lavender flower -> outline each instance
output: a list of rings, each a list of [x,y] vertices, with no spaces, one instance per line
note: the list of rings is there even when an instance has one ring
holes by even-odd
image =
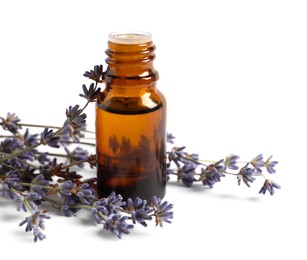
[[[50,162],[50,159],[48,157],[48,153],[46,152],[44,153],[39,153],[36,158],[40,164],[45,165],[45,164]]]
[[[108,215],[109,215],[113,213],[117,213],[118,211],[123,209],[122,207],[126,205],[126,202],[125,202],[120,194],[115,194],[117,193],[113,192],[106,198],[105,198],[101,200],[106,200],[106,209],[107,209],[109,213]]]
[[[20,191],[23,189],[21,185],[16,182],[18,182],[20,181],[19,176],[18,178],[19,172],[17,171],[9,171],[7,174],[7,176],[1,184],[2,186],[2,195],[4,198],[6,194],[7,195],[12,199],[14,199],[15,193],[15,191]],[[10,190],[13,189],[14,191]]]
[[[49,190],[49,189],[45,187],[47,187],[49,186],[49,182],[45,177],[43,174],[39,174],[32,180],[31,191],[34,192],[35,192],[42,197],[44,197],[48,194]]]
[[[135,224],[137,222],[141,224],[146,227],[147,225],[146,220],[151,220],[152,218],[151,214],[153,213],[153,209],[149,206],[147,205],[147,201],[145,200],[143,200],[137,197],[134,201],[130,198],[128,198],[126,210],[130,214],[132,221]]]
[[[129,234],[131,229],[134,227],[132,224],[127,224],[126,221],[128,217],[126,216],[122,216],[119,214],[115,214],[108,218],[104,225],[104,229],[108,230],[114,234],[120,239],[121,239],[123,233],[125,234]]]
[[[89,88],[88,90],[85,84],[82,85],[82,86],[84,94],[80,94],[78,95],[88,100],[88,102],[92,102],[96,100],[99,97],[101,89],[100,87],[97,89],[95,89],[95,85],[96,84],[92,83]]]
[[[58,144],[60,137],[56,135],[53,131],[54,130],[49,130],[49,129],[47,126],[41,134],[40,133],[41,138],[41,142],[42,144],[47,145],[54,148],[59,148],[60,146]]]
[[[278,165],[278,162],[276,161],[270,161],[272,157],[273,156],[270,156],[265,163],[265,166],[268,172],[271,174],[275,173],[276,171],[274,168],[277,163]]]
[[[63,198],[68,197],[70,197],[72,194],[72,190],[76,187],[76,183],[75,185],[71,180],[68,180],[60,184],[59,189],[58,187],[59,196]]]
[[[78,126],[75,126],[69,123],[69,120],[66,120],[63,126],[63,129],[61,133],[61,138],[62,139],[59,141],[64,143],[70,140],[70,138],[75,142],[79,142],[81,137],[82,139],[84,136],[84,132],[86,129],[86,124]]]
[[[173,139],[174,141],[175,137],[173,134],[169,133],[167,133],[167,142],[172,144],[174,143]]]
[[[101,65],[96,65],[95,67],[94,65],[94,70],[86,71],[84,74],[84,76],[97,82],[100,82],[101,80],[101,76],[103,80],[103,78],[105,73],[103,71],[103,66]]]
[[[38,194],[34,192],[31,192],[25,191],[23,192],[16,192],[14,195],[14,199],[16,200],[17,204],[17,211],[20,211],[21,209],[26,212],[27,212],[27,208],[30,207],[31,210],[36,209],[37,205],[33,202],[36,200],[40,200],[42,197]]]
[[[237,177],[238,181],[238,185],[242,184],[241,183],[241,179],[249,188],[250,186],[249,182],[252,183],[256,179],[253,176],[254,172],[255,174],[255,169],[249,168],[248,167],[249,163],[248,163],[243,167],[242,167]]]
[[[90,188],[88,183],[84,183],[80,185],[77,188],[76,194],[77,196],[83,204],[88,205],[90,204],[89,201],[90,200],[94,199],[93,189]]]
[[[0,144],[0,151],[4,153],[10,154],[19,149],[22,148],[23,145],[20,139],[14,138],[5,138]]]
[[[22,138],[23,140],[24,145],[30,147],[36,145],[38,142],[37,138],[38,134],[30,135],[29,133],[29,129],[27,128]]]
[[[180,168],[180,163],[182,160],[183,155],[184,157],[184,151],[182,151],[186,148],[184,147],[175,147],[169,152],[168,153],[168,158],[169,162],[174,162],[177,167]]]
[[[67,154],[68,159],[70,163],[81,161],[88,161],[89,159],[89,155],[87,150],[83,149],[80,147],[75,148],[71,153],[68,149],[69,148],[64,147],[65,150]],[[81,163],[77,165],[81,168],[83,168],[84,164],[85,163]]]
[[[225,166],[222,164],[224,160],[223,159],[213,164],[209,165],[208,167],[204,168],[201,169],[201,173],[200,180],[202,181],[203,185],[208,186],[211,188],[212,188],[215,183],[220,181],[221,177],[225,177],[225,173],[224,175],[225,170]]]
[[[64,204],[61,206],[60,211],[61,214],[67,217],[71,217],[75,215],[76,212],[80,210],[79,208],[73,208],[72,206],[76,205],[75,204],[75,200],[72,198],[67,197],[65,200]]]
[[[84,137],[83,131],[85,130],[86,126],[86,114],[81,112],[83,112],[83,109],[79,109],[79,105],[75,105],[74,107],[70,106],[66,111],[66,116],[67,118],[63,126],[62,140],[64,141],[68,139],[70,137],[74,140],[78,142],[80,137]]]
[[[262,187],[259,192],[261,194],[265,194],[267,190],[268,190],[271,195],[272,195],[275,193],[275,189],[274,191],[275,187],[276,189],[280,189],[281,188],[280,185],[279,185],[271,180],[267,179],[266,179]]]
[[[44,213],[46,213],[46,211],[43,211],[35,210],[33,214],[30,216],[25,218],[19,225],[20,226],[27,224],[25,230],[26,232],[31,231],[33,230],[34,240],[36,243],[38,240],[42,240],[46,238],[46,236],[41,231],[45,229],[44,224],[44,220],[46,219],[50,219],[50,217]]]
[[[86,114],[84,113],[82,113],[82,109],[79,109],[79,105],[75,105],[74,107],[70,106],[67,110],[66,108],[66,115],[69,122],[71,124],[75,127],[77,127],[86,123],[85,118],[86,120]]]
[[[165,201],[162,203],[161,199],[155,196],[154,196],[152,200],[152,206],[154,210],[154,214],[156,219],[156,225],[158,225],[158,223],[161,227],[163,226],[163,222],[170,223],[171,223],[170,219],[173,219],[173,213],[172,208],[173,210],[173,204],[171,204],[166,201]]]
[[[126,203],[123,199],[121,195],[117,194],[117,196],[115,192],[112,192],[108,197],[100,199],[93,204],[92,213],[93,217],[97,224],[99,224],[106,220],[100,215],[107,216],[107,217],[113,215],[111,214],[116,214],[120,211],[124,211],[122,207],[126,205]]]
[[[197,166],[192,162],[189,162],[185,164],[179,170],[180,173],[178,177],[186,185],[184,186],[191,187],[193,183],[196,179],[194,178],[195,174],[195,171]]]
[[[14,135],[18,133],[18,129],[21,129],[21,126],[17,123],[21,120],[14,114],[16,113],[10,114],[12,113],[7,113],[7,117],[6,118],[0,117],[1,121],[0,124],[4,130],[7,130],[13,134],[15,134]]]
[[[264,155],[260,154],[258,155],[253,159],[252,159],[251,163],[257,171],[258,172],[262,172],[261,168],[264,167],[265,164],[263,160],[263,156]]]
[[[237,170],[239,167],[235,164],[237,164],[237,161],[240,157],[236,155],[231,154],[227,156],[224,162],[225,167],[230,169],[233,170]]]
[[[92,207],[92,215],[94,219],[97,224],[100,224],[106,220],[101,216],[101,213],[104,217],[105,216],[109,215],[109,212],[107,208],[106,207],[106,200],[99,200],[95,202]]]

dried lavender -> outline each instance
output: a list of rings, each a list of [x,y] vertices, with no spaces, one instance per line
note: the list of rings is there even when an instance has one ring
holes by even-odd
[[[235,176],[237,177],[238,185],[240,185],[242,181],[248,188],[256,179],[256,177],[262,177],[266,179],[259,193],[265,194],[267,189],[272,196],[276,189],[280,189],[280,185],[267,178],[263,172],[263,168],[270,174],[276,173],[275,166],[279,163],[276,161],[272,161],[272,155],[267,160],[263,161],[263,155],[259,154],[250,161],[246,162],[238,162],[239,156],[232,154],[228,155],[225,159],[221,159],[215,162],[209,161],[199,160],[197,154],[185,152],[186,147],[178,147],[174,146],[171,150],[167,152],[168,164],[167,174],[170,181],[172,175],[177,176],[177,181],[182,182],[185,186],[190,187],[199,181],[205,186],[212,188],[217,183],[221,181],[226,175]],[[173,137],[168,141],[173,144],[175,137],[171,134],[167,135]],[[209,162],[211,164],[205,164],[205,162]],[[244,164],[240,168],[239,164]]]
[[[113,192],[107,198],[97,198],[96,185],[96,178],[86,179],[73,168],[76,166],[81,168],[87,165],[93,168],[96,164],[96,154],[91,154],[80,145],[94,145],[94,143],[83,142],[86,131],[86,115],[84,111],[90,102],[94,102],[101,92],[97,84],[103,82],[104,73],[101,66],[95,66],[93,70],[85,72],[85,76],[95,81],[88,88],[83,84],[83,94],[79,95],[87,100],[83,108],[78,105],[70,106],[66,110],[66,119],[61,127],[36,125],[23,123],[16,114],[8,113],[6,117],[0,117],[0,124],[4,131],[10,134],[0,136],[0,189],[1,195],[15,201],[18,211],[31,213],[19,225],[26,225],[26,231],[33,231],[34,241],[46,239],[44,232],[44,220],[50,218],[43,208],[44,204],[49,203],[63,215],[69,217],[77,215],[78,211],[86,209],[91,211],[93,220],[104,229],[110,231],[119,238],[124,234],[129,234],[134,225],[138,223],[147,227],[147,221],[159,218],[161,224],[164,220],[169,222],[167,218],[163,218],[159,205],[154,206],[137,197],[134,203],[123,201],[122,196]],[[43,128],[41,132],[32,134],[27,127],[22,134],[23,126]],[[55,153],[44,151],[44,145],[62,151]],[[79,147],[70,148],[70,144],[79,144]]]
[[[122,195],[113,193],[105,198],[97,198],[96,185],[96,178],[86,179],[75,170],[87,165],[94,169],[96,162],[96,154],[91,154],[82,146],[95,145],[84,141],[85,133],[88,132],[86,128],[86,115],[84,111],[89,104],[97,99],[100,93],[98,85],[104,81],[103,66],[99,65],[92,70],[84,72],[84,76],[94,81],[88,87],[82,85],[83,93],[79,95],[87,101],[83,107],[79,105],[69,106],[66,110],[66,118],[61,127],[35,125],[23,123],[15,113],[8,113],[6,117],[0,117],[0,124],[6,135],[0,135],[0,189],[1,195],[15,201],[18,211],[31,213],[19,225],[26,225],[26,231],[33,231],[34,241],[46,239],[44,232],[44,220],[50,218],[43,208],[44,203],[49,203],[63,215],[68,217],[76,216],[79,210],[90,210],[94,222],[121,239],[123,234],[129,234],[132,230],[134,225],[139,224],[146,227],[149,221],[155,220],[155,224],[162,227],[164,223],[170,223],[173,218],[173,204],[155,197],[149,202],[140,198],[130,199],[123,201]],[[168,160],[167,167],[168,181],[173,176],[185,186],[190,187],[198,183],[211,188],[227,175],[236,176],[239,186],[242,182],[249,187],[260,176],[264,177],[265,181],[259,193],[264,194],[268,191],[271,195],[281,186],[264,176],[264,169],[270,174],[276,173],[275,168],[278,162],[272,160],[272,156],[265,160],[261,154],[247,162],[238,162],[239,156],[231,154],[224,159],[213,161],[201,161],[197,153],[188,153],[185,146],[178,147],[174,146],[166,154]],[[43,128],[42,132],[31,134],[29,127],[22,132],[24,126]],[[55,153],[44,151],[44,145],[62,151]],[[167,133],[167,140],[170,144],[174,144],[174,135]],[[118,142],[115,138],[110,145],[114,150],[118,149]],[[129,140],[123,140],[123,145],[129,149]],[[70,148],[70,144],[78,144],[77,147]]]

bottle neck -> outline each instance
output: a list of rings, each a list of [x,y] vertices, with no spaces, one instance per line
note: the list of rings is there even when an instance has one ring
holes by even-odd
[[[109,41],[108,44],[108,49],[105,51],[108,56],[106,62],[108,66],[105,77],[105,82],[107,83],[107,87],[124,87],[128,86],[133,87],[154,87],[156,82],[159,77],[158,72],[154,69],[153,65],[153,61],[155,58],[154,50],[155,52],[155,46],[152,41],[144,43],[134,44],[122,44]]]

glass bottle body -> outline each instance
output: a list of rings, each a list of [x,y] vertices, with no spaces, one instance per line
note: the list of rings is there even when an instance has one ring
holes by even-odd
[[[120,194],[126,199],[139,197],[150,201],[154,195],[162,198],[165,194],[166,178],[166,156],[165,152],[166,134],[166,102],[164,97],[156,87],[157,74],[152,65],[154,46],[151,42],[139,44],[121,44],[109,42],[109,48],[106,52],[110,57],[106,60],[109,65],[105,76],[106,87],[97,100],[96,113],[96,137],[97,159],[97,187],[99,197],[106,197],[113,191]]]

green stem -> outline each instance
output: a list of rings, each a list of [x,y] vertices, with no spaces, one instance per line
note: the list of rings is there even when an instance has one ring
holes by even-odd
[[[59,157],[67,158],[68,157],[67,154],[65,154],[51,153],[47,152],[48,156],[52,156]],[[38,152],[38,154],[45,154],[45,152]]]
[[[19,126],[31,127],[40,128],[45,128],[47,127],[53,129],[60,129],[63,127],[55,126],[44,125],[36,124],[20,123],[16,124]],[[84,132],[95,134],[95,132],[93,131],[88,130],[84,130]],[[12,136],[10,137],[14,137],[16,136]],[[82,112],[84,110],[83,108]],[[0,137],[2,137],[1,135]],[[3,137],[5,137],[4,135]]]
[[[5,156],[0,159],[0,163],[1,163],[8,160],[12,158],[20,155],[24,153],[32,150],[36,148],[40,145],[42,144],[40,143],[37,144],[30,147],[28,147],[24,149],[11,154],[9,154]]]
[[[90,205],[78,204],[76,205],[74,205],[70,206],[70,208],[83,209],[81,208],[88,209],[92,210],[93,207]]]
[[[21,169],[19,169],[10,165],[4,163],[0,163],[1,165],[11,170],[18,170],[20,172],[25,173],[25,171]]]
[[[67,165],[66,165],[60,168],[63,169],[61,170],[66,169],[75,165],[77,165],[88,161],[86,160],[79,160],[81,161],[76,161]]]
[[[98,210],[98,215],[105,221],[107,221],[109,219],[99,211]]]
[[[32,183],[18,182],[17,183],[23,186],[27,186],[30,187],[34,184]],[[50,186],[41,186],[41,187],[46,189],[53,190],[54,188]]]
[[[45,127],[56,129],[61,129],[61,127],[55,126],[44,125],[36,124],[20,123],[16,124],[19,126],[31,127],[42,128],[47,128]]]
[[[24,160],[17,158],[17,160],[28,165],[29,166],[30,166],[36,169],[40,169],[38,167]],[[1,152],[0,153],[0,154],[5,156],[9,155],[9,154]]]
[[[0,135],[0,138],[13,138],[17,136],[11,135]]]
[[[183,156],[181,156],[182,158],[188,160],[197,164],[202,165],[207,167],[209,165],[207,165],[203,163],[200,162],[204,160],[196,160],[189,157]]]
[[[31,212],[33,216],[34,213],[33,209],[27,199],[24,200],[27,207]]]

